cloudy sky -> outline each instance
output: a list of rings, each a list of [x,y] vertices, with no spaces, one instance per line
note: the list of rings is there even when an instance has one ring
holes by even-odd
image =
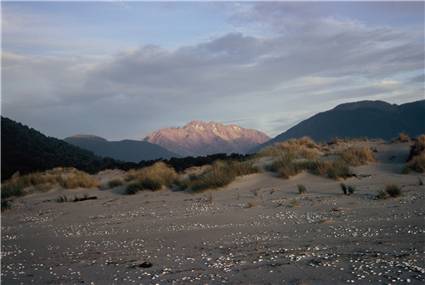
[[[2,114],[31,126],[49,135],[61,138],[77,133],[96,134],[109,139],[142,138],[149,132],[161,127],[180,126],[194,119],[238,124],[244,127],[256,128],[274,136],[314,113],[331,108],[340,103],[369,99],[400,103],[424,99],[424,2],[404,3],[343,3],[288,3],[234,3],[230,2],[202,3],[144,3],[140,2],[78,3],[22,3],[2,3]]]

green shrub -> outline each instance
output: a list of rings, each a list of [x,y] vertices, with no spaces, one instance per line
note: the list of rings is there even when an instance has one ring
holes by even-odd
[[[193,191],[203,191],[201,190],[220,188],[225,186],[231,183],[235,178],[239,176],[246,175],[258,172],[258,169],[254,166],[252,161],[225,161],[216,161],[205,171],[198,175],[192,175],[187,178],[181,180],[177,183],[181,189],[189,189]]]
[[[119,186],[123,185],[124,182],[120,179],[112,179],[114,180],[110,180],[108,183],[108,187],[111,188],[119,187]]]
[[[385,191],[390,197],[397,197],[401,196],[401,191],[400,187],[394,184],[391,184],[386,186]]]
[[[163,187],[162,186],[160,182],[156,180],[148,178],[143,179],[145,180],[140,181],[140,186],[141,184],[142,189],[152,190],[153,191],[159,190]]]
[[[127,186],[124,193],[128,195],[132,195],[135,194],[140,191],[143,190],[143,186],[141,182],[139,181],[137,182],[133,182],[127,185]]]
[[[301,194],[305,194],[307,191],[306,187],[304,185],[300,184],[297,185],[298,193]]]

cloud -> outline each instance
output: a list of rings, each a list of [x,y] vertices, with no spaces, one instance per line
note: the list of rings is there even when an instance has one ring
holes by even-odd
[[[400,74],[424,70],[424,44],[418,32],[385,26],[370,26],[355,20],[322,15],[313,4],[268,3],[244,6],[235,13],[232,19],[241,23],[266,25],[273,32],[262,37],[238,32],[230,32],[197,44],[168,49],[152,44],[100,58],[88,56],[68,57],[44,55],[19,54],[11,52],[3,53],[3,112],[42,129],[48,129],[50,134],[62,137],[77,132],[95,133],[109,138],[130,137],[141,137],[155,128],[182,124],[193,119],[229,121],[244,117],[243,126],[259,128],[273,135],[283,131],[282,126],[288,126],[300,120],[300,116],[313,113],[331,107],[336,103],[371,98],[399,100],[423,97],[423,86],[408,86],[408,80],[396,79]]]

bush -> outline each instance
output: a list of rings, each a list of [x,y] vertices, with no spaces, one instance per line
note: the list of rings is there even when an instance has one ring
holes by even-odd
[[[357,190],[356,189],[355,187],[350,185],[349,187],[348,185],[348,195],[355,194],[353,193]]]
[[[306,187],[304,185],[300,184],[297,185],[298,193],[301,194],[305,194],[307,191]]]
[[[341,160],[337,160],[335,161],[316,161],[308,165],[308,169],[314,174],[334,179],[351,177],[353,175],[352,174],[347,163]]]
[[[10,183],[3,184],[1,188],[1,199],[6,199],[10,197],[16,196],[16,197],[25,195],[23,190],[25,186],[19,183],[12,183],[8,182]]]
[[[1,202],[1,211],[3,211],[7,209],[10,209],[11,208],[11,204],[9,200],[5,199],[2,199]]]
[[[419,173],[424,173],[425,171],[425,152],[415,156],[407,163],[405,168],[403,169],[403,173],[407,173],[411,170],[415,171]]]
[[[414,143],[411,147],[407,164],[406,165],[405,169],[403,169],[403,173],[407,173],[411,170],[421,173],[425,173],[425,135],[421,135],[416,138]]]
[[[155,181],[156,184],[165,185],[163,186],[169,187],[177,181],[178,176],[174,169],[163,162],[157,162],[151,166],[147,167],[137,170],[130,170],[127,175],[126,180],[129,181],[134,180],[145,181],[147,178],[151,181]]]
[[[381,190],[379,191],[378,192],[376,196],[376,199],[384,199],[388,198],[388,195],[386,191]]]
[[[143,179],[145,180],[140,181],[140,186],[141,184],[142,189],[152,190],[153,191],[160,190],[162,187],[161,183],[159,181],[148,178]]]
[[[254,166],[252,161],[229,161],[225,162],[221,161],[215,161],[207,170],[202,173],[198,175],[192,175],[187,178],[181,180],[176,184],[182,189],[189,189],[193,191],[200,191],[208,189],[213,189],[223,187],[231,183],[235,178],[239,176],[246,175],[258,172],[258,169]]]
[[[272,164],[267,167],[268,170],[277,173],[279,176],[287,179],[299,173],[303,170],[304,170],[303,164],[301,163],[294,162],[294,159],[288,154],[281,154],[276,160],[272,162]]]
[[[307,137],[304,137],[299,139],[292,139],[282,142],[276,143],[263,149],[259,151],[257,155],[261,157],[270,156],[274,157],[283,155],[288,156],[294,159],[313,159],[317,158],[320,154],[320,148],[314,141]]]
[[[128,184],[126,188],[124,193],[128,195],[132,195],[135,194],[140,191],[143,190],[143,186],[141,182],[133,182],[129,184]]]
[[[369,162],[375,162],[376,160],[372,150],[370,148],[366,147],[351,147],[346,149],[340,153],[341,159],[350,165],[355,166],[366,164]]]
[[[397,197],[401,196],[401,191],[400,187],[394,184],[391,184],[386,186],[385,191],[390,197]]]
[[[403,132],[399,134],[398,140],[401,142],[408,142],[410,141],[410,137],[405,133],[403,133]]]
[[[113,188],[118,187],[122,185],[123,185],[124,182],[120,179],[112,179],[114,180],[110,180],[108,183],[108,188]]]
[[[348,195],[348,190],[347,186],[343,183],[340,184],[341,188],[341,189],[344,195]]]

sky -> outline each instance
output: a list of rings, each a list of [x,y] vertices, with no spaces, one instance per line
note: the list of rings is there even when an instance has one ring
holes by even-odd
[[[61,138],[76,134],[94,134],[113,140],[129,138],[138,139],[159,128],[181,126],[192,120],[218,121],[260,130],[271,136],[277,135],[313,114],[330,109],[341,103],[365,100],[381,100],[398,104],[424,99],[425,86],[424,2],[160,2],[120,2],[2,2],[2,60],[1,111],[3,115],[28,125],[50,136]]]

